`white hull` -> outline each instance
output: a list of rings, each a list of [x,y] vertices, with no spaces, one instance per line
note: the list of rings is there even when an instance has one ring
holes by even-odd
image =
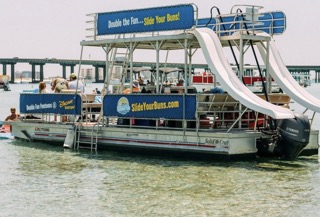
[[[255,139],[260,137],[262,133],[256,132],[247,133],[243,132],[231,133],[194,132],[196,131],[170,130],[143,129],[131,128],[123,128],[112,126],[113,127],[102,128],[98,136],[98,147],[108,146],[131,147],[144,147],[158,149],[162,149],[182,151],[210,153],[229,155],[256,154]],[[30,127],[30,123],[16,122],[14,129],[14,134],[16,138],[28,139],[55,142],[62,144],[64,143],[68,128],[69,130],[72,126],[64,124],[31,124],[35,127]],[[92,127],[83,127],[89,131],[81,134],[81,142],[89,142],[91,139],[91,131]]]
[[[265,135],[257,131],[236,131],[227,133],[223,132],[212,132],[208,130],[204,130],[200,132],[192,131],[184,131],[181,129],[159,129],[120,128],[115,125],[107,127],[101,127],[97,137],[97,150],[114,147],[119,148],[126,148],[156,150],[168,151],[185,152],[199,154],[206,154],[222,156],[228,158],[245,156],[246,157],[250,156],[254,157],[257,153],[256,140],[261,137],[265,137]],[[65,141],[68,130],[73,129],[73,125],[63,124],[54,124],[32,123],[32,128],[30,123],[16,122],[13,125],[13,132],[15,138],[38,141],[50,142],[62,147]],[[318,149],[318,139],[319,131],[313,130],[310,137],[310,144],[305,148],[308,152],[317,153]],[[90,147],[92,131],[92,126],[84,126],[83,130],[88,132],[81,133],[80,140],[83,146]]]
[[[238,155],[255,155],[257,151],[255,144],[255,140],[263,135],[258,132],[246,132],[224,133],[203,132],[176,130],[166,130],[127,128],[122,128],[114,126],[101,128],[97,138],[98,140],[98,148],[117,147],[145,148],[163,150],[170,150],[188,152],[214,154],[229,156]],[[30,127],[30,123],[16,122],[13,127],[14,129],[13,133],[17,139],[18,138],[29,140],[48,141],[62,146],[66,137],[68,129],[72,129],[72,126],[64,124],[45,124],[37,123]],[[92,126],[83,127],[89,131],[81,134],[80,142],[91,142],[91,132]]]

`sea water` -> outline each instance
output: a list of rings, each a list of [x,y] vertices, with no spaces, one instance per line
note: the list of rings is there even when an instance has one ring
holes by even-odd
[[[252,161],[235,161],[225,162],[193,160],[105,151],[96,153],[83,150],[77,151],[65,150],[61,147],[38,142],[27,142],[16,140],[0,140],[0,216],[94,216],[125,216],[202,216],[318,216],[320,211],[320,170],[317,156],[300,157],[295,162],[271,159],[258,158]],[[19,110],[19,93],[24,89],[35,88],[30,84],[16,84],[11,86],[12,92],[0,91],[0,116],[2,121],[8,114],[10,107],[15,107]],[[313,84],[305,89],[320,99],[319,88],[320,84]],[[299,105],[293,103],[292,107],[297,111],[304,111]],[[319,118],[317,114],[316,127],[320,128]]]

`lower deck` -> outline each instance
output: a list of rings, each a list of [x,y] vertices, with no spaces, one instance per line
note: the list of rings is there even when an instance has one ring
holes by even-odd
[[[41,141],[51,143],[69,148],[79,149],[84,148],[93,151],[112,148],[113,149],[149,150],[154,152],[164,152],[191,153],[215,155],[220,155],[228,158],[232,156],[255,156],[257,153],[257,141],[261,139],[268,139],[268,135],[259,131],[249,130],[239,130],[235,129],[229,132],[218,130],[213,132],[212,129],[193,130],[171,129],[163,129],[119,127],[115,124],[111,124],[107,126],[92,124],[79,124],[74,126],[70,124],[34,123],[30,126],[30,122],[13,122],[13,135],[17,138],[33,141]],[[304,150],[305,155],[312,155],[318,153],[318,143],[319,131],[311,130],[310,142]]]
[[[107,94],[99,101],[99,95],[73,93],[75,94],[20,94],[27,108],[21,112],[21,121],[11,123],[13,130],[13,135],[17,138],[32,140],[51,142],[76,148],[89,148],[93,150],[105,147],[123,147],[184,152],[207,153],[230,156],[235,155],[255,155],[259,144],[265,145],[268,152],[280,137],[277,129],[271,129],[270,125],[276,123],[268,115],[254,111],[242,104],[227,93],[165,94]],[[264,101],[269,101],[271,105],[289,110],[290,97],[282,93],[277,94],[259,95],[257,96]],[[306,149],[318,150],[318,131],[312,131],[310,142]]]

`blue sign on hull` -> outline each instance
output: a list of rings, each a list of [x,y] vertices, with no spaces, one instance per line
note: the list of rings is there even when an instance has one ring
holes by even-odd
[[[180,95],[157,95],[151,94],[149,95],[138,94],[134,95],[106,95],[103,100],[104,105],[103,110],[103,115],[106,116],[130,117],[145,118],[154,118],[177,119],[186,119],[193,120],[195,119],[196,103],[196,96],[190,95],[186,96]]]
[[[81,115],[81,98],[79,95],[55,94],[20,94],[20,112],[26,114],[46,113],[57,114],[72,114]]]
[[[190,29],[194,24],[194,10],[192,5],[188,4],[186,5],[180,5],[168,7],[151,8],[147,9],[143,9],[128,11],[124,11],[105,13],[99,13],[97,23],[97,35],[119,34],[124,33],[147,32],[170,30],[185,29]]]

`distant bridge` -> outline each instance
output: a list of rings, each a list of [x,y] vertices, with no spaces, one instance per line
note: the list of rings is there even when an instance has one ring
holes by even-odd
[[[81,64],[79,60],[63,59],[50,58],[38,59],[29,59],[14,57],[16,58],[0,58],[0,63],[3,67],[3,75],[7,75],[7,67],[10,66],[11,70],[10,75],[11,73],[10,79],[11,77],[11,83],[14,83],[15,77],[15,65],[19,63],[27,63],[31,65],[32,83],[37,83],[44,80],[44,70],[43,66],[46,64],[56,64],[62,67],[61,77],[67,78],[67,67],[71,68],[70,69],[70,74],[74,71],[74,67]],[[105,65],[105,61],[91,60],[82,60],[81,65],[92,65],[95,69],[95,77],[94,81],[98,83],[100,82],[103,83],[105,79],[106,73]],[[133,67],[142,67],[142,66],[151,68],[151,70],[156,68],[156,64],[147,62],[135,62]],[[165,67],[170,67],[181,68],[183,64],[167,63]],[[40,66],[40,79],[36,81],[36,66]],[[209,66],[202,64],[193,64],[193,68],[206,68]],[[99,81],[98,71],[99,73],[99,68],[103,68],[103,79]],[[119,61],[117,65],[122,65]],[[160,64],[161,68],[165,64]]]
[[[31,82],[33,83],[37,83],[44,80],[44,71],[43,66],[46,64],[59,64],[62,68],[61,76],[67,79],[67,67],[71,68],[70,69],[70,74],[74,71],[74,67],[80,64],[80,60],[62,59],[51,58],[37,59],[30,59],[14,57],[15,58],[0,58],[0,63],[3,67],[3,75],[7,75],[7,67],[10,66],[11,70],[10,75],[11,83],[14,83],[15,77],[15,65],[19,63],[27,63],[31,65],[31,75],[32,73]],[[105,61],[93,60],[82,60],[80,65],[92,65],[95,69],[95,77],[94,82],[103,83],[106,75]],[[292,65],[288,65],[287,68],[292,73],[305,73],[309,75],[311,71],[315,71],[315,78],[316,82],[320,82],[320,66],[303,65],[305,66]],[[148,62],[134,62],[133,67],[151,67],[151,70],[155,70],[157,64]],[[160,63],[160,67],[164,67],[164,64],[166,67],[181,68],[185,67],[180,63]],[[192,64],[193,69],[194,68],[207,70],[209,65],[205,64]],[[36,66],[40,66],[40,79],[36,81]],[[103,68],[103,79],[99,81],[99,68]]]

